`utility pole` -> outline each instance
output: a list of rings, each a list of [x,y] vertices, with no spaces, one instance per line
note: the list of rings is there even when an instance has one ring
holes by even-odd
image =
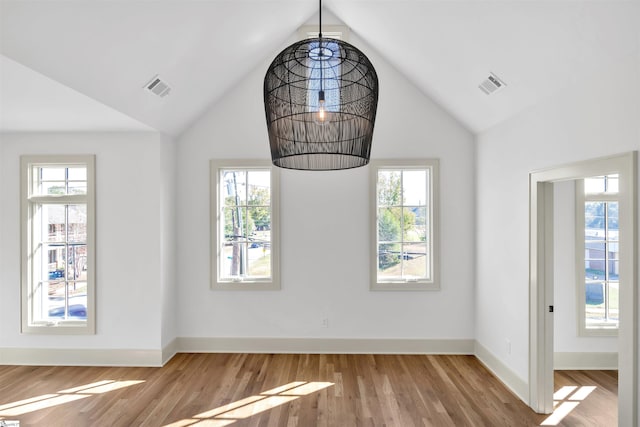
[[[235,202],[236,207],[233,222],[234,244],[233,242],[232,260],[231,271],[233,276],[239,276],[245,274],[244,267],[243,252],[241,249],[241,243],[238,242],[239,237],[242,236],[241,231],[243,227],[240,206],[240,202],[238,194],[238,190],[236,172],[232,172],[234,188]]]

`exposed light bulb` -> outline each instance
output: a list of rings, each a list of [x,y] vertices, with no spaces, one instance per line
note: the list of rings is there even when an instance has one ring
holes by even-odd
[[[318,120],[322,122],[324,122],[326,118],[325,103],[324,99],[323,101],[319,101]]]
[[[314,115],[314,122],[319,125],[325,124],[329,122],[330,115],[328,111],[326,110],[324,92],[323,90],[320,90],[318,94],[318,109],[317,114]]]

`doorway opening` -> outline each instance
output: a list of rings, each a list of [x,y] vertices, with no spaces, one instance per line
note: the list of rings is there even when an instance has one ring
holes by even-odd
[[[620,247],[619,294],[618,388],[618,421],[620,425],[637,425],[638,417],[637,399],[638,393],[637,350],[637,280],[636,255],[637,233],[637,205],[636,190],[637,176],[636,152],[591,160],[530,173],[530,261],[529,267],[530,295],[530,352],[529,375],[529,406],[538,413],[553,413],[554,377],[553,327],[554,305],[553,297],[554,281],[554,198],[554,183],[614,174],[619,175],[619,243]]]

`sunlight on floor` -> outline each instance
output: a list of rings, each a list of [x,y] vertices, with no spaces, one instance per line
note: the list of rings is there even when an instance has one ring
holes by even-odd
[[[86,398],[95,395],[142,383],[145,381],[123,381],[106,380],[73,388],[59,391],[54,394],[47,394],[15,402],[0,405],[0,417],[4,417],[15,416],[59,405]]]
[[[576,386],[564,386],[554,393],[554,412],[542,422],[540,426],[548,426],[546,425],[556,426],[588,396],[592,392],[597,388],[594,386],[584,386],[579,388]]]
[[[167,427],[201,426],[221,427],[234,423],[237,421],[268,410],[299,398],[324,389],[334,385],[334,383],[328,382],[305,382],[300,381],[287,384],[234,402],[196,415],[189,419],[185,419],[163,426]]]

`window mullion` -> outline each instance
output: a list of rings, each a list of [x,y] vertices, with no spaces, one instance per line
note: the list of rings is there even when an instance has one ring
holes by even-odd
[[[83,194],[81,195],[33,195],[29,196],[28,201],[32,203],[51,204],[88,204],[88,196]]]

